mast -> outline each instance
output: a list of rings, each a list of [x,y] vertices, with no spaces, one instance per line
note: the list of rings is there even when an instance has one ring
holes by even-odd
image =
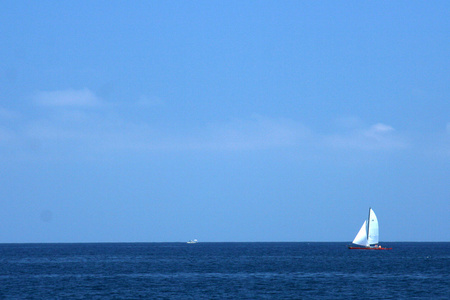
[[[366,237],[368,240],[369,238],[370,222],[370,215],[371,207],[369,207],[369,209],[367,221]]]

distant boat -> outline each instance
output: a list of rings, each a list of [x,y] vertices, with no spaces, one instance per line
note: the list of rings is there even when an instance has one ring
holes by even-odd
[[[352,243],[359,246],[348,246],[349,249],[370,250],[390,250],[393,248],[384,248],[378,245],[379,239],[379,230],[378,221],[376,216],[373,210],[369,207],[369,213],[368,220],[365,220],[361,228]]]
[[[193,244],[198,243],[198,240],[196,239],[192,240],[190,240],[186,243],[190,244]]]

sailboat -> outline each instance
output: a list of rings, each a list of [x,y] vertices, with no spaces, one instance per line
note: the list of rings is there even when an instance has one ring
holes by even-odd
[[[373,210],[369,207],[369,215],[367,220],[365,220],[362,226],[354,239],[352,243],[359,246],[348,246],[349,249],[374,250],[390,250],[393,248],[385,248],[378,245],[379,239],[379,230],[378,221],[376,216]]]

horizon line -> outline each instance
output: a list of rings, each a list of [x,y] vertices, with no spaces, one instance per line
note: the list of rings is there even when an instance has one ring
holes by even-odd
[[[177,243],[186,244],[188,241],[134,241],[136,242],[128,241],[98,241],[96,242],[0,242],[0,245],[22,244],[150,244]],[[208,241],[200,242],[200,241],[194,244],[203,244],[210,243],[208,244],[217,243],[343,243],[352,244],[351,242],[339,241]],[[450,241],[386,241],[382,243],[450,243]]]

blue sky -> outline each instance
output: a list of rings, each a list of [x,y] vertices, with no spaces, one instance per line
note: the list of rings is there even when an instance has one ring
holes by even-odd
[[[206,241],[352,241],[372,206],[379,217],[381,241],[449,241],[450,181],[450,56],[450,4],[446,1],[349,1],[131,1],[4,1],[0,13],[0,195],[0,242],[139,242],[184,241],[195,238]]]

